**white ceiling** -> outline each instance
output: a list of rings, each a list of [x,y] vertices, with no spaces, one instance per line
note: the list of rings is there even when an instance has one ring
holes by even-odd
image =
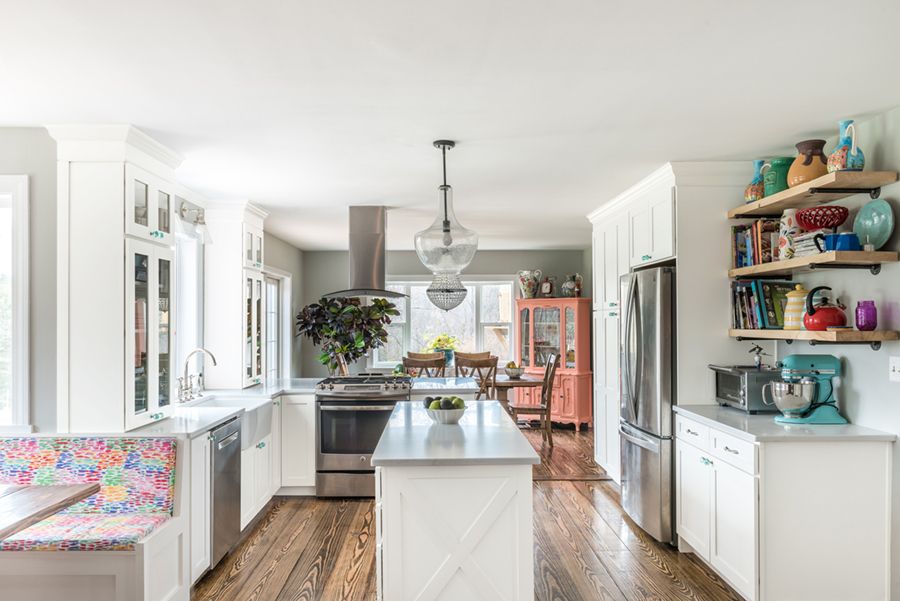
[[[430,141],[449,137],[459,142],[447,159],[460,221],[481,233],[481,248],[575,248],[589,245],[589,227],[583,216],[667,160],[750,158],[788,148],[793,141],[832,133],[837,118],[862,115],[900,104],[900,2],[690,0],[651,2],[588,0],[465,0],[213,1],[31,0],[4,3],[0,53],[0,119],[3,125],[39,125],[49,123],[132,123],[184,155],[180,181],[212,198],[250,198],[272,213],[266,229],[304,249],[346,249],[346,206],[353,204],[385,204],[396,209],[389,214],[389,248],[412,248],[412,233],[429,225],[436,210],[441,161]]]

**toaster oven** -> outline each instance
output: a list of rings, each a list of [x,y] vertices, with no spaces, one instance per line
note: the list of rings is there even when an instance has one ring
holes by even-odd
[[[754,366],[725,366],[709,365],[715,376],[715,390],[716,400],[720,405],[733,407],[749,413],[777,412],[777,408],[773,405],[766,405],[763,401],[763,388],[768,382],[781,380],[781,371],[775,368],[767,367],[758,368]]]

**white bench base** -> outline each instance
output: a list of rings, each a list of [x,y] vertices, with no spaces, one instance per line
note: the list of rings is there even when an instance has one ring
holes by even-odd
[[[183,518],[173,517],[136,544],[134,551],[0,551],[0,587],[4,598],[34,601],[189,601],[190,597],[187,568],[188,562],[188,549]]]

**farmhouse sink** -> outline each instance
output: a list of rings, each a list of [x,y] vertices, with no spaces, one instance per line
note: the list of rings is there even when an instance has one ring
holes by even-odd
[[[237,407],[244,408],[245,412],[242,418],[241,438],[242,444],[242,449],[247,449],[256,444],[271,433],[273,410],[273,400],[268,398],[259,399],[217,397],[196,405],[197,408],[208,407]]]

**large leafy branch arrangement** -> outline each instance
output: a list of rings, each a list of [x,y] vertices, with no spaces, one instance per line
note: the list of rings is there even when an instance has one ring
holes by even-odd
[[[359,298],[323,298],[316,302],[305,307],[297,314],[297,335],[305,336],[322,349],[318,360],[332,371],[339,369],[345,370],[347,364],[362,358],[372,349],[382,346],[387,342],[388,334],[386,327],[399,312],[394,304],[385,299],[374,298],[368,305],[363,305]]]

